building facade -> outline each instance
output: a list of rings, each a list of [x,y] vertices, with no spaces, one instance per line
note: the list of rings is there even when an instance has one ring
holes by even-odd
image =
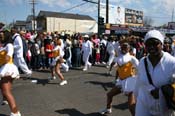
[[[89,16],[85,15],[74,14],[66,13],[55,12],[45,11],[40,11],[37,17],[37,30],[40,30],[48,32],[52,32],[56,31],[60,32],[65,31],[70,31],[76,33],[76,32],[85,33],[94,32],[92,33],[97,33],[97,28],[98,26],[95,20]]]

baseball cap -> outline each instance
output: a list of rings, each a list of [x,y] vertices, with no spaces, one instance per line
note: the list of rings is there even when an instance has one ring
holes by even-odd
[[[25,36],[26,39],[31,39],[31,34],[30,33],[26,33]]]
[[[154,38],[159,40],[159,42],[160,40],[162,44],[164,41],[164,37],[162,33],[160,31],[156,30],[150,30],[150,32],[149,30],[145,36],[144,41],[145,42],[150,39]]]
[[[89,35],[84,35],[84,38],[89,38]]]

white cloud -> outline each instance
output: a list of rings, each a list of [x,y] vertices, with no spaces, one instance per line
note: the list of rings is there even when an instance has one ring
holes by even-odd
[[[141,2],[141,0],[110,0],[110,2],[116,3],[120,5],[120,4],[124,5],[133,4],[134,3],[135,4]]]
[[[172,12],[173,8],[175,8],[175,1],[173,0],[160,0],[162,1],[162,5],[168,12]]]
[[[164,21],[165,23],[171,20],[171,17],[173,9],[175,10],[175,0],[136,0],[109,0],[109,4],[122,6],[126,8],[129,8],[143,11],[145,16],[149,16],[153,18],[155,21],[156,22],[159,20]],[[75,6],[84,2],[83,0],[34,0],[38,3],[36,4],[43,5],[50,7],[50,9],[63,10],[71,8],[74,6]],[[97,5],[90,3],[88,3],[86,4],[72,9],[67,12],[74,12],[80,14],[86,14],[92,16],[97,16]],[[14,6],[27,4],[33,0],[1,0],[1,4],[4,4],[10,6],[10,5]],[[107,1],[105,0],[99,0],[104,3]],[[91,1],[98,2],[98,0],[97,0],[93,0]],[[45,8],[43,7],[42,7],[43,9]],[[159,16],[160,18],[160,19],[158,18]],[[175,11],[174,12],[175,15]]]

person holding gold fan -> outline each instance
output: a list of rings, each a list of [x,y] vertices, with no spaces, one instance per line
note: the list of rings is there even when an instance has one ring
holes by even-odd
[[[61,80],[60,84],[61,86],[67,84],[67,80],[65,80],[63,75],[60,70],[61,64],[62,63],[64,62],[63,56],[61,55],[62,53],[60,52],[63,52],[61,48],[61,42],[59,38],[58,40],[58,37],[53,38],[55,39],[55,46],[53,50],[52,50],[54,58],[51,64],[51,76],[53,76],[48,78],[51,79],[56,79],[55,74],[56,73]]]
[[[119,94],[123,92],[124,94],[128,96],[128,103],[129,109],[132,115],[133,116],[135,115],[135,98],[133,92],[133,91],[135,87],[136,80],[136,76],[135,69],[136,71],[138,64],[139,66],[139,61],[133,56],[129,54],[130,47],[129,43],[125,42],[122,42],[121,44],[120,42],[121,50],[120,49],[121,54],[119,56],[114,59],[115,64],[114,66],[118,68],[116,68],[117,76],[118,78],[116,83],[114,87],[107,93],[107,104],[105,109],[100,112],[102,114],[112,113],[112,100],[114,96]]]
[[[13,43],[12,39],[11,34],[8,30],[3,30],[5,31],[0,32],[0,40],[3,46],[1,47],[0,52],[0,83],[1,91],[3,98],[4,102],[5,100],[7,105],[8,103],[11,111],[11,112],[10,116],[21,116],[20,112],[19,111],[14,97],[11,90],[12,90],[12,83],[14,79],[18,79],[19,77],[19,73],[18,69],[15,64],[14,66],[13,60],[14,48],[12,43]]]

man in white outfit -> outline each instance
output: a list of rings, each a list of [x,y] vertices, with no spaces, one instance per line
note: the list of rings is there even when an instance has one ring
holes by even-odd
[[[108,58],[107,66],[105,67],[109,68],[115,57],[115,50],[114,45],[115,41],[114,43],[114,37],[109,37],[109,40],[108,41],[106,50],[109,55],[109,60]]]
[[[16,29],[14,27],[11,31],[13,36],[12,37],[12,38],[14,42],[13,41],[14,49],[14,64],[19,68],[25,73],[27,77],[30,77],[32,73],[31,69],[30,71],[24,59],[23,54],[23,46],[22,39],[19,34],[18,34]]]
[[[89,62],[89,57],[92,53],[92,44],[89,40],[89,36],[87,35],[84,36],[84,41],[82,45],[83,59],[83,63],[84,61],[85,65],[83,69],[83,71],[87,71],[88,67],[90,68],[92,64]]]
[[[173,116],[173,114],[172,110],[168,109],[165,99],[165,98],[162,93],[161,88],[164,85],[174,83],[174,79],[175,69],[175,58],[171,55],[169,53],[165,52],[162,50],[164,39],[164,37],[159,31],[155,30],[151,30],[146,34],[145,39],[145,44],[148,54],[146,57],[141,59],[138,68],[138,77],[136,82],[136,86],[134,92],[137,99],[136,106],[136,110],[135,116]],[[152,79],[152,83],[150,83],[148,74],[150,76],[151,81]],[[146,74],[146,70],[147,68],[147,72]]]

